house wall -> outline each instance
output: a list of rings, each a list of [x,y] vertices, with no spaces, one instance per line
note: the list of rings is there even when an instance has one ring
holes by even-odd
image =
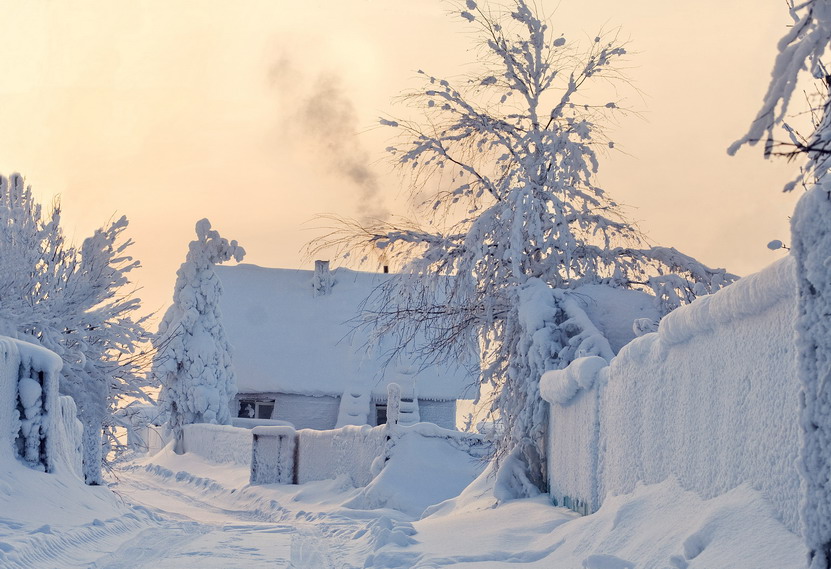
[[[341,398],[329,396],[314,397],[305,395],[278,393],[264,393],[258,394],[242,393],[237,395],[234,409],[238,407],[237,402],[241,399],[264,399],[275,400],[275,409],[271,419],[289,422],[297,429],[305,429],[328,430],[336,427]],[[457,401],[435,401],[422,399],[418,401],[421,422],[430,422],[447,429],[456,429]],[[376,427],[376,405],[386,405],[386,400],[374,399],[369,405],[368,424]]]
[[[457,408],[456,401],[434,401],[419,399],[419,410],[421,422],[430,422],[447,429],[456,430],[456,416]]]
[[[799,388],[795,347],[796,292],[792,259],[785,259],[716,293],[675,311],[663,319],[658,332],[640,337],[623,348],[607,367],[587,364],[588,359],[578,360],[565,370],[545,373],[541,386],[543,397],[552,403],[549,439],[550,488],[561,496],[597,507],[593,498],[632,492],[638,483],[651,484],[673,477],[684,488],[710,499],[744,483],[761,492],[790,530],[799,533],[800,480],[796,462],[799,445]]]
[[[313,429],[322,430],[333,429],[337,422],[340,398],[328,396],[314,397],[304,395],[288,394],[277,394],[276,399],[275,409],[272,419],[287,421],[293,424],[296,429]]]

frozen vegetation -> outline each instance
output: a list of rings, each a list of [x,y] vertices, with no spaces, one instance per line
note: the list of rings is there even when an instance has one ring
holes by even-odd
[[[615,101],[591,105],[580,86],[594,77],[618,80],[614,65],[626,52],[615,39],[599,37],[583,52],[550,29],[524,0],[502,13],[466,0],[455,13],[484,36],[485,73],[464,87],[423,73],[426,84],[409,98],[423,104],[424,123],[383,119],[382,124],[405,133],[395,152],[400,165],[416,167],[415,187],[450,164],[431,208],[435,225],[385,223],[351,226],[352,235],[335,234],[334,242],[381,251],[405,267],[400,278],[384,277],[366,317],[377,333],[399,339],[393,355],[416,354],[425,366],[473,352],[481,359],[482,385],[494,393],[487,436],[462,433],[419,422],[419,414],[390,398],[388,427],[363,425],[369,392],[349,383],[338,430],[318,431],[250,421],[233,427],[229,406],[237,385],[219,308],[221,285],[213,266],[245,253],[200,220],[155,344],[153,375],[162,385],[161,402],[170,428],[148,427],[147,409],[124,410],[120,418],[172,440],[153,455],[134,453],[99,488],[102,428],[116,425],[113,408],[120,397],[142,394],[132,353],[145,331],[130,315],[139,301],[117,293],[136,264],[125,252],[124,218],[97,232],[77,250],[64,244],[57,210],[44,217],[19,176],[0,178],[0,246],[7,247],[0,279],[2,332],[51,348],[0,338],[0,568],[153,567],[421,568],[756,569],[828,569],[831,564],[831,397],[827,388],[831,355],[829,270],[831,194],[826,178],[830,102],[808,142],[793,143],[809,156],[808,170],[814,177],[793,218],[793,255],[741,280],[670,248],[648,246],[612,200],[594,184],[602,123],[619,109]],[[770,89],[751,132],[736,145],[764,140],[768,155],[804,64],[818,77],[831,32],[831,0],[812,0],[790,7],[796,24],[781,43]],[[322,270],[304,291],[325,298],[336,283]],[[322,340],[306,348],[326,350]]]

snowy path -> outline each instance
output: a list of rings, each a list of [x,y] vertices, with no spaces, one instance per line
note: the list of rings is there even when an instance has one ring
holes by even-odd
[[[121,544],[117,550],[109,552],[89,565],[96,569],[123,569],[132,568],[174,569],[255,568],[328,569],[352,567],[345,563],[337,565],[333,562],[328,541],[314,525],[305,521],[290,522],[273,521],[269,518],[282,517],[279,509],[273,516],[255,511],[225,508],[206,498],[179,490],[167,481],[148,474],[141,470],[119,473],[120,482],[112,488],[129,502],[146,508],[160,517],[159,527],[148,528]]]

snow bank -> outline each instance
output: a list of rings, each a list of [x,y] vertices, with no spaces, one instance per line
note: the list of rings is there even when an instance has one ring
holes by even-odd
[[[459,495],[483,470],[488,449],[481,436],[444,429],[430,423],[418,423],[407,427],[400,426],[389,430],[390,442],[387,460],[379,474],[354,498],[343,505],[348,507],[364,509],[391,508],[419,518],[426,509]]]
[[[185,453],[194,453],[214,463],[233,463],[247,466],[251,464],[252,452],[252,430],[225,425],[219,425],[204,423],[183,425],[183,444]]]
[[[387,431],[386,426],[372,427],[364,426],[345,426],[340,429],[321,431],[307,429],[298,431],[297,481],[301,484],[310,481],[330,479],[344,476],[356,487],[362,487],[369,483],[373,476],[372,465],[375,460],[386,455]]]
[[[800,481],[795,465],[798,446],[798,392],[793,324],[796,316],[794,265],[789,257],[718,292],[679,309],[664,318],[657,333],[647,334],[625,346],[606,369],[580,360],[567,370],[546,374],[542,381],[541,394],[551,402],[550,482],[556,498],[576,500],[594,510],[604,496],[633,492],[638,483],[652,484],[675,477],[683,488],[710,499],[743,484],[749,484],[764,495],[790,530],[799,532],[798,508]]]
[[[799,538],[777,521],[759,493],[743,485],[715,499],[704,500],[694,492],[685,491],[673,480],[654,485],[637,487],[633,493],[608,498],[596,514],[578,518],[563,509],[550,507],[545,498],[516,500],[492,507],[492,497],[483,496],[477,508],[456,509],[449,515],[431,515],[413,523],[414,534],[409,545],[399,545],[392,540],[369,557],[364,567],[379,569],[396,569],[441,567],[549,569],[553,568],[584,569],[694,569],[792,569],[805,567],[805,549]]]

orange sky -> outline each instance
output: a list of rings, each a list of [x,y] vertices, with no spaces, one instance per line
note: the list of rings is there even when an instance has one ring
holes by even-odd
[[[4,19],[4,41],[0,53],[0,173],[22,172],[44,202],[62,196],[66,231],[79,241],[114,215],[127,214],[143,269],[136,276],[148,308],[161,308],[170,298],[174,278],[198,219],[206,216],[224,236],[238,240],[249,251],[246,261],[267,266],[307,267],[299,249],[317,233],[314,215],[329,212],[355,216],[364,209],[402,211],[401,191],[383,159],[387,133],[376,127],[378,115],[397,114],[390,99],[414,83],[417,68],[438,76],[465,73],[474,57],[464,21],[444,15],[448,5],[438,1],[356,0],[289,2],[278,0],[228,2],[168,1],[0,2]],[[598,29],[622,26],[622,36],[631,37],[628,75],[644,97],[630,95],[628,101],[643,117],[625,119],[611,135],[620,151],[603,158],[599,182],[614,198],[633,207],[629,212],[656,244],[674,246],[708,264],[745,275],[781,256],[765,247],[772,238],[789,242],[787,220],[797,196],[782,195],[780,188],[796,172],[794,164],[764,162],[758,149],[744,150],[731,159],[724,149],[747,130],[767,84],[777,41],[789,20],[782,1],[706,0],[684,3],[637,0],[545,0],[539,4],[575,39],[593,37]],[[361,179],[345,177],[345,165],[360,166]]]

